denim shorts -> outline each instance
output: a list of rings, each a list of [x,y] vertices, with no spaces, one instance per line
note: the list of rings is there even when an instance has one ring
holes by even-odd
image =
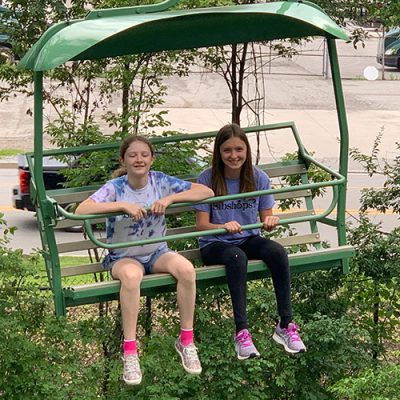
[[[145,262],[140,261],[139,259],[133,256],[120,258],[115,260],[112,260],[109,254],[108,254],[103,261],[103,268],[108,269],[111,276],[114,280],[112,273],[112,269],[115,263],[123,259],[131,259],[136,261],[143,265],[146,275],[154,273],[152,272],[154,264],[160,256],[168,252],[174,252],[167,247],[163,247],[158,249],[152,254],[150,256],[149,260]]]

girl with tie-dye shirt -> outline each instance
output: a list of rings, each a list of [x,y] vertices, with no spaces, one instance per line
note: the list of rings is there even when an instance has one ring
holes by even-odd
[[[123,175],[109,181],[90,197],[79,205],[76,214],[88,214],[122,212],[126,215],[107,218],[107,243],[118,243],[166,236],[165,210],[171,203],[191,201],[195,202],[213,196],[213,191],[202,184],[187,182],[160,172],[150,171],[154,158],[154,150],[151,144],[146,138],[138,136],[128,136],[120,147],[120,161],[123,168],[117,172]],[[193,340],[193,323],[196,285],[194,268],[189,260],[169,249],[166,242],[154,244],[135,246],[111,250],[104,260],[104,266],[109,269],[113,278],[121,281],[120,298],[122,319],[124,334],[124,381],[128,384],[139,384],[142,379],[136,344],[136,331],[140,297],[140,284],[144,274],[169,272],[177,281],[177,299],[180,316],[181,332],[174,346],[181,357],[184,369],[190,374],[201,374],[201,366]]]

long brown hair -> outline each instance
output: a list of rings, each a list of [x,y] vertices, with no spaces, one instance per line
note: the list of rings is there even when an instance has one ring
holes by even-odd
[[[153,146],[150,141],[146,138],[142,136],[130,135],[125,138],[121,144],[119,151],[119,158],[121,163],[123,161],[126,152],[132,143],[137,142],[141,142],[145,144],[149,147],[152,157],[154,157],[155,152]],[[119,168],[112,173],[112,177],[115,178],[119,177],[128,173],[125,167],[121,165]]]
[[[219,131],[215,139],[212,162],[212,188],[216,196],[227,195],[227,188],[225,180],[224,168],[224,164],[222,160],[220,149],[221,145],[230,138],[237,137],[245,143],[247,149],[246,160],[241,169],[240,174],[240,192],[248,192],[256,190],[252,161],[251,151],[249,142],[245,133],[238,125],[233,123],[223,126]]]

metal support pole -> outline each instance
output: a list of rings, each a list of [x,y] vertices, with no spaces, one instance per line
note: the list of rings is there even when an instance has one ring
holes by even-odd
[[[329,57],[327,49],[327,40],[328,39],[324,38],[323,49],[323,76],[326,80],[327,79],[329,78]]]
[[[35,185],[37,189],[37,193],[45,193],[45,188],[43,178],[43,71],[34,71],[34,86],[35,90],[34,95],[34,169],[33,173],[34,177]]]
[[[52,203],[47,199],[43,177],[43,71],[34,71],[34,78],[34,157],[33,174],[36,190],[36,200],[35,204],[37,211],[37,217],[43,248],[43,253],[55,301],[55,311],[57,316],[65,315],[65,305],[62,290],[60,264],[54,232],[52,225],[54,221],[54,211]]]
[[[340,135],[339,173],[346,178],[346,182],[339,187],[338,205],[337,214],[337,225],[338,243],[341,247],[346,244],[346,229],[345,224],[346,202],[347,181],[348,171],[348,161],[349,141],[348,126],[343,93],[337,53],[336,44],[334,39],[328,38],[327,41],[334,91],[339,125]],[[343,266],[344,273],[348,271],[347,261]]]
[[[385,80],[385,28],[383,24],[382,26],[382,34],[381,49],[380,49],[382,56],[382,65],[381,70],[382,76],[382,80]]]

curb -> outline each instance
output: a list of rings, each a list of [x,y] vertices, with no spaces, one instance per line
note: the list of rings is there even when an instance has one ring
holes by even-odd
[[[16,162],[0,162],[0,169],[17,169],[18,165]]]

